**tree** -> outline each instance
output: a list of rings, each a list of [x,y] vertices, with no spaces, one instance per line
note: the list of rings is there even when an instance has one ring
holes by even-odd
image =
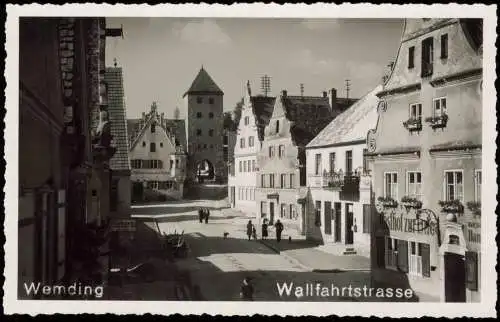
[[[232,113],[230,112],[224,112],[223,117],[223,126],[224,130],[233,131],[235,127],[235,125],[232,117]]]

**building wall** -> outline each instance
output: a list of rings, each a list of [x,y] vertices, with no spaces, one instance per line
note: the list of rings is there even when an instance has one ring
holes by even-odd
[[[445,237],[453,223],[449,223],[447,214],[442,211],[438,201],[445,200],[446,170],[461,170],[463,174],[462,182],[464,214],[456,214],[459,225],[463,225],[464,229],[458,229],[458,234],[465,237],[464,251],[476,252],[478,257],[477,271],[480,271],[481,253],[477,235],[469,235],[478,233],[477,227],[467,228],[476,225],[481,226],[481,220],[465,207],[468,201],[475,201],[475,171],[481,168],[482,103],[481,80],[481,70],[440,84],[432,82],[438,78],[481,68],[482,58],[469,44],[457,20],[435,19],[425,22],[415,19],[408,24],[393,73],[385,86],[384,90],[419,83],[421,88],[408,92],[380,96],[386,103],[386,110],[380,109],[378,124],[374,137],[376,147],[373,151],[372,175],[375,199],[384,195],[385,187],[384,173],[396,172],[398,176],[397,195],[398,207],[384,209],[374,222],[374,240],[390,237],[410,242],[418,242],[429,245],[429,276],[412,276],[411,271],[407,275],[409,284],[421,297],[444,302],[445,277],[451,272],[444,267],[443,250],[455,249]],[[416,211],[401,206],[401,197],[409,195],[407,171],[420,171],[422,176],[421,191],[422,208],[431,210],[439,220],[439,224],[433,216],[429,217],[434,229],[421,232],[411,228],[410,220],[416,220]],[[446,97],[448,121],[444,128],[433,129],[424,119],[433,115],[433,99]],[[422,41],[429,37],[434,37],[433,75],[421,77],[420,66]],[[414,103],[422,103],[422,130],[415,132],[408,131],[402,123],[409,119],[409,106]],[[442,34],[448,34],[448,58],[440,59]],[[415,46],[415,68],[408,69],[408,46]],[[480,291],[466,289],[466,301],[479,301]],[[375,242],[375,257],[384,256],[385,249]],[[400,218],[401,225],[391,225],[395,217]],[[374,274],[376,281],[380,266],[378,264]],[[438,245],[438,232],[443,244]],[[454,284],[467,282],[456,280]],[[478,286],[481,279],[478,272]],[[464,263],[468,267],[475,264]]]
[[[283,222],[285,229],[295,230],[301,234],[305,234],[305,221],[300,211],[301,206],[297,201],[299,197],[300,177],[300,172],[297,166],[298,160],[299,148],[293,143],[290,131],[290,123],[286,118],[281,102],[277,98],[272,116],[269,123],[264,130],[265,134],[264,140],[258,155],[259,170],[257,180],[259,191],[256,198],[258,208],[260,213],[261,202],[267,202],[267,209],[273,201],[275,205],[275,220],[279,218]],[[270,174],[274,174],[274,188],[263,187],[262,176],[266,176],[267,181]],[[286,216],[281,217],[281,204],[286,204],[288,207]],[[281,174],[286,174],[285,188],[280,187]],[[279,194],[279,200],[269,199],[267,195],[275,194]],[[284,154],[280,159],[279,154],[279,146],[284,146]],[[290,219],[289,210],[290,203],[295,214]],[[269,147],[274,148],[274,156],[270,158],[269,153]],[[293,174],[293,183],[290,189],[290,174]],[[279,121],[279,128],[276,132],[276,121]],[[267,218],[269,218],[269,210],[267,212]]]
[[[131,177],[131,182],[142,182],[146,189],[149,181],[177,181],[176,187],[167,190],[161,189],[155,189],[164,194],[180,200],[183,195],[183,186],[186,173],[186,159],[185,155],[177,154],[175,144],[167,135],[158,122],[155,126],[155,132],[151,133],[151,124],[146,128],[138,139],[136,144],[132,148],[129,153],[130,159],[132,164]],[[134,164],[133,160],[162,160],[162,169],[142,169],[134,168]],[[155,152],[151,152],[150,146],[154,142],[156,146]]]
[[[340,229],[341,228],[340,245],[345,244],[346,238],[346,218],[346,204],[353,204],[354,223],[357,229],[353,229],[353,244],[347,246],[355,248],[358,253],[365,255],[369,255],[370,240],[370,232],[363,233],[364,218],[363,217],[363,205],[371,205],[370,185],[365,184],[369,189],[361,189],[359,201],[354,201],[342,200],[340,194],[340,188],[322,188],[323,172],[330,172],[330,153],[335,153],[335,171],[346,173],[346,162],[345,155],[348,150],[352,151],[352,170],[363,168],[363,151],[366,147],[366,144],[357,144],[353,145],[338,146],[310,149],[306,150],[307,185],[310,189],[313,203],[312,212],[307,214],[311,218],[315,217],[315,209],[316,201],[321,201],[321,206],[320,210],[321,216],[320,237],[315,234],[314,220],[311,219],[307,235],[311,238],[320,239],[326,244],[334,244],[336,239],[335,236],[335,220],[332,219],[331,230],[331,234],[325,233],[325,202],[331,202],[332,209],[335,209],[334,203],[340,203],[341,215]],[[315,175],[316,154],[320,154],[322,162],[320,167],[319,176]],[[335,212],[331,214],[335,219]],[[371,222],[366,224],[370,226]]]
[[[189,175],[193,176],[196,175],[196,167],[198,163],[206,159],[214,166],[215,176],[227,177],[227,173],[223,159],[223,95],[195,94],[188,94],[185,98],[185,103],[187,107],[187,130],[188,150],[190,157]],[[202,97],[202,103],[197,103],[197,97]],[[201,135],[197,136],[197,130],[202,130]],[[213,136],[209,136],[209,130],[213,130]],[[197,113],[201,113],[201,118],[197,118]],[[213,118],[209,118],[209,113],[213,113]],[[213,104],[208,103],[210,99],[214,100]]]

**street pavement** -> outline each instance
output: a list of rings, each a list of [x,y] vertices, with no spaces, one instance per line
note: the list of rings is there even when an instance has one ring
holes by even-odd
[[[320,253],[311,245],[297,241],[289,245],[285,252],[277,252],[271,247],[265,245],[258,240],[248,240],[246,233],[246,225],[251,218],[244,214],[227,212],[222,203],[216,205],[211,201],[198,200],[157,205],[133,207],[133,218],[140,218],[145,221],[151,230],[163,233],[182,232],[189,246],[188,258],[176,260],[176,265],[179,270],[189,272],[192,284],[199,287],[202,300],[215,301],[224,301],[239,300],[240,285],[245,277],[250,277],[255,290],[254,299],[258,301],[376,301],[380,299],[363,292],[363,287],[369,288],[371,284],[371,276],[369,271],[313,272],[310,266],[301,263],[309,261]],[[209,207],[210,217],[208,223],[199,223],[197,211],[201,207]],[[301,262],[284,253],[295,252],[295,257],[302,258]],[[321,261],[328,261],[329,257],[335,259],[333,255],[322,255]],[[356,294],[352,288],[360,288]],[[229,233],[226,239],[224,233]]]

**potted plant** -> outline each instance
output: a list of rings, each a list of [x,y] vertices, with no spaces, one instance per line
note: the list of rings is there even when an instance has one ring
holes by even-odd
[[[452,200],[450,201],[439,201],[439,205],[442,207],[441,211],[445,213],[463,213],[464,209],[464,208],[461,202],[457,200]]]
[[[422,202],[419,200],[418,199],[407,196],[404,196],[401,200],[401,204],[407,208],[421,209],[422,207]]]
[[[390,197],[379,197],[378,200],[379,203],[382,204],[383,207],[388,208],[395,208],[398,206],[398,202],[392,198]]]
[[[471,201],[472,202],[467,202],[467,208],[476,216],[480,216],[481,214],[481,202]]]
[[[428,117],[424,120],[429,123],[430,123],[430,126],[434,129],[438,128],[442,128],[446,127],[448,119],[448,115],[443,113],[443,114],[431,116],[432,117]]]
[[[416,131],[421,131],[422,129],[422,122],[421,117],[415,118],[411,118],[403,122],[403,126],[408,130],[411,132]]]

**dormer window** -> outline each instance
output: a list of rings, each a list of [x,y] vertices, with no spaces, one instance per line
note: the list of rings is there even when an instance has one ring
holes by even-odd
[[[155,133],[155,124],[153,124],[155,123],[151,124],[151,133]]]
[[[244,119],[244,125],[249,125],[249,118],[247,115]]]

